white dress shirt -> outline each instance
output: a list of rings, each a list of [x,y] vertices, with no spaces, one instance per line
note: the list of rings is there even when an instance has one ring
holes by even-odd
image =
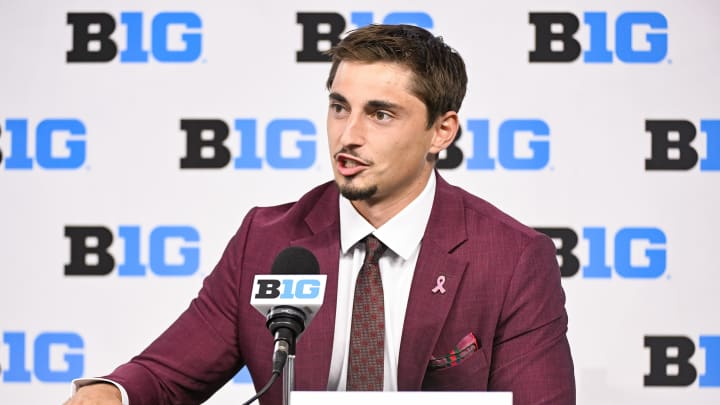
[[[384,391],[397,391],[397,375],[398,361],[403,325],[409,293],[421,243],[433,204],[436,184],[435,174],[432,174],[421,194],[406,207],[381,227],[376,229],[364,219],[344,196],[339,198],[341,252],[339,266],[336,317],[332,356],[327,390],[345,390],[346,384],[352,309],[355,285],[365,255],[364,244],[359,242],[372,233],[389,248],[380,259],[379,264],[383,287],[385,314]],[[121,391],[122,405],[129,405],[128,394],[122,385],[110,380],[95,378],[81,378],[73,381],[72,388],[73,395],[80,386],[102,381],[112,383]]]
[[[356,280],[363,263],[365,255],[364,243],[359,243],[369,234],[373,234],[389,248],[378,262],[382,279],[385,315],[384,376],[384,391],[397,391],[397,374],[400,346],[408,298],[421,243],[433,204],[436,184],[435,175],[431,174],[428,183],[419,196],[406,207],[377,230],[359,214],[347,199],[339,197],[341,251],[339,265],[336,317],[332,355],[328,385],[328,390],[346,390],[347,371],[353,300]]]

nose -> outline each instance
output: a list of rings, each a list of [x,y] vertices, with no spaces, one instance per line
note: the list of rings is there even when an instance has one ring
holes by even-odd
[[[364,119],[364,115],[361,113],[351,113],[346,119],[340,135],[340,142],[343,147],[356,147],[361,146],[366,142],[367,130]]]

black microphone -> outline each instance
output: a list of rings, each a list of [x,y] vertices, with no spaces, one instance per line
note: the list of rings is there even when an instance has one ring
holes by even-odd
[[[264,394],[270,388],[281,373],[289,356],[295,354],[295,342],[306,328],[319,309],[323,302],[327,276],[319,274],[319,264],[314,255],[307,249],[300,247],[289,247],[279,253],[272,266],[270,275],[255,275],[251,305],[266,317],[266,325],[274,337],[273,369],[271,377],[267,384],[243,405],[249,404]]]
[[[273,306],[266,316],[266,325],[274,337],[275,345],[273,356],[273,371],[282,371],[288,355],[295,355],[295,343],[306,327],[315,311],[304,305],[295,294],[295,298],[288,298],[294,301],[299,301],[293,306],[293,302]],[[275,259],[270,273],[276,276],[282,275],[313,276],[319,275],[319,264],[313,253],[303,247],[289,247],[280,252]],[[284,291],[283,295],[287,295],[288,291]],[[284,280],[281,285],[286,284]]]

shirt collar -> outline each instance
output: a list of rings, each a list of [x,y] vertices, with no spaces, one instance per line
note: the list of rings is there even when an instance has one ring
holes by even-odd
[[[341,247],[342,254],[346,254],[355,244],[371,233],[383,242],[387,247],[405,260],[409,259],[421,241],[430,216],[434,199],[436,184],[435,172],[433,172],[422,192],[407,206],[382,226],[376,229],[360,215],[346,198],[339,196],[339,203]]]

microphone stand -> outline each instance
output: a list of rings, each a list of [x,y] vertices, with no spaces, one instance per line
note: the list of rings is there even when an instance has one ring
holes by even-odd
[[[290,394],[294,387],[294,362],[295,358],[294,349],[294,344],[293,346],[292,354],[289,354],[285,365],[283,376],[283,405],[290,405]]]
[[[290,394],[294,387],[294,362],[296,351],[296,340],[304,329],[306,317],[302,311],[296,308],[287,306],[278,306],[272,308],[268,314],[266,324],[275,337],[276,347],[275,354],[286,354],[286,356],[279,356],[278,361],[285,357],[285,363],[283,367],[283,405],[289,405],[290,401]],[[276,359],[274,355],[273,359],[274,365]],[[278,362],[277,367],[281,366]]]

